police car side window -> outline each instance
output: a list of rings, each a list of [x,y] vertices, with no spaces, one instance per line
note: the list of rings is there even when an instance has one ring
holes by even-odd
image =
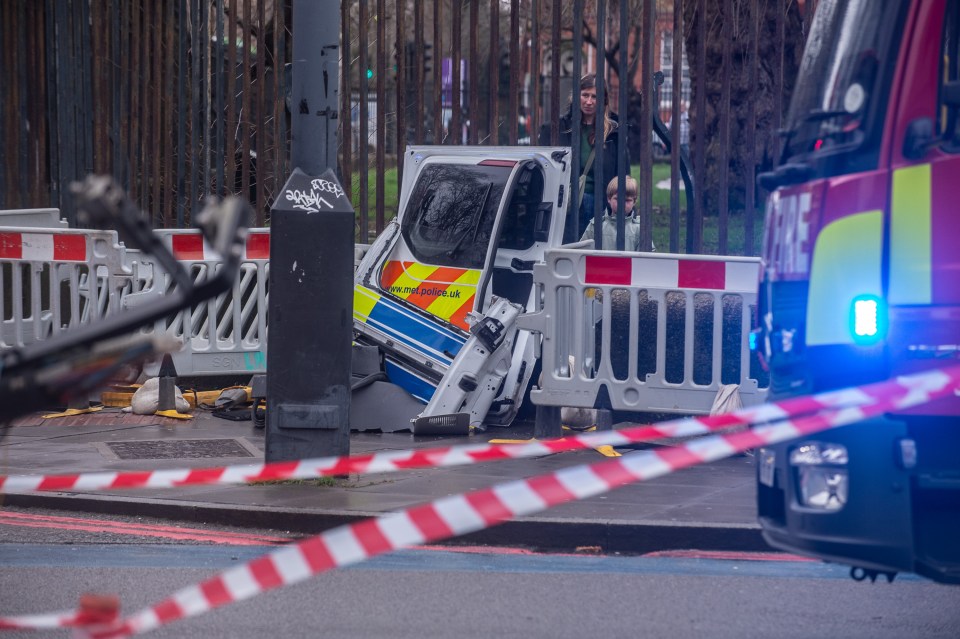
[[[504,219],[498,247],[507,249],[524,250],[533,246],[535,240],[534,234],[539,205],[543,199],[544,181],[543,171],[535,162],[528,162],[522,169],[517,178],[516,185],[510,197]]]
[[[944,150],[952,152],[960,152],[960,106],[947,104],[947,94],[960,95],[960,0],[952,0],[947,3],[941,45],[940,94],[937,123],[938,133],[944,141]]]
[[[432,164],[423,168],[411,195],[401,227],[401,232],[408,246],[417,260],[434,265],[479,269],[483,267],[496,215],[511,168],[497,166],[447,164]]]

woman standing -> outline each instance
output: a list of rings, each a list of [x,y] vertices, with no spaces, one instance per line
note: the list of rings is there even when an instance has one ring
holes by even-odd
[[[598,106],[595,74],[589,73],[582,77],[579,84],[579,94],[581,117],[580,140],[580,166],[575,168],[574,177],[579,180],[580,203],[578,209],[578,221],[575,237],[565,237],[565,241],[574,241],[582,235],[588,223],[594,216],[594,209],[597,193],[593,167],[598,153],[602,154],[603,173],[600,192],[603,197],[603,187],[617,176],[620,139],[620,126],[616,115],[609,111],[608,91],[604,90],[604,105],[602,111]],[[561,146],[572,146],[573,129],[572,98],[570,108],[559,120],[559,139],[556,143]],[[601,146],[596,144],[596,117],[603,117],[604,140]],[[542,145],[550,145],[550,125],[546,124],[541,127],[538,143]],[[627,162],[629,175],[629,155]]]

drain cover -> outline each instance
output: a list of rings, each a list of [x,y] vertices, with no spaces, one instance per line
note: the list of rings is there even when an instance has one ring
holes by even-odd
[[[193,440],[158,440],[109,442],[105,443],[111,453],[120,459],[150,459],[244,457],[255,457],[253,453],[239,441],[235,439],[197,439]]]

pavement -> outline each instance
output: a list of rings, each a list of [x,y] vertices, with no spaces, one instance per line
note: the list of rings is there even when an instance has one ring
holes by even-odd
[[[501,461],[467,466],[357,475],[325,481],[312,480],[238,486],[191,486],[158,490],[75,491],[0,494],[0,506],[41,507],[92,513],[158,517],[186,521],[273,528],[311,534],[352,521],[395,511],[444,497],[603,459],[596,451],[576,451],[530,459]],[[452,543],[522,547],[563,552],[582,547],[598,547],[604,552],[642,553],[686,549],[725,551],[769,551],[756,522],[753,456],[737,456],[624,487],[604,495],[570,503],[456,539]],[[134,415],[111,408],[96,413],[51,419],[35,414],[14,421],[0,443],[0,474],[55,474],[100,471],[155,470],[262,462],[266,433],[248,421],[229,421],[197,409],[190,420]],[[409,433],[351,432],[350,454],[373,453],[482,442],[492,438],[531,438],[530,422],[461,437],[419,437]]]

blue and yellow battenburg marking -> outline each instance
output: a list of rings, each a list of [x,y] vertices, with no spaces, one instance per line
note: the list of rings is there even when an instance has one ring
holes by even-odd
[[[443,365],[449,365],[466,341],[467,337],[404,307],[403,303],[360,285],[355,285],[353,319],[372,328],[387,338],[402,344]],[[394,382],[422,401],[427,402],[435,390],[434,384],[397,364],[388,360],[387,375]]]
[[[449,364],[465,342],[467,337],[458,333],[413,312],[394,300],[360,285],[356,285],[354,297],[354,319],[376,329],[390,338],[402,343],[435,360],[444,364]]]
[[[481,270],[430,265],[415,262],[393,260],[385,263],[381,272],[379,281],[380,289],[464,330],[468,330],[466,316],[473,309],[477,287],[481,274]]]

